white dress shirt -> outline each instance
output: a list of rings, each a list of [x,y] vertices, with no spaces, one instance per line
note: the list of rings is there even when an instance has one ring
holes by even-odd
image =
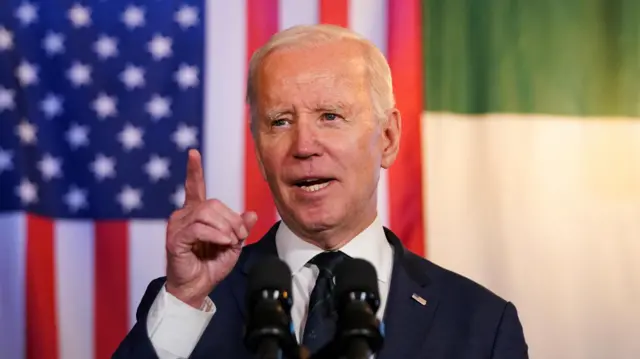
[[[163,286],[151,307],[147,320],[147,326],[150,339],[160,359],[173,359],[188,358],[216,311],[215,304],[208,299],[200,310],[187,305],[168,293]],[[317,266],[306,263],[324,250],[297,237],[282,221],[278,228],[275,239],[278,255],[290,267],[292,274],[293,307],[291,313],[296,335],[299,342],[303,332],[310,295],[319,272]],[[373,265],[377,272],[381,305],[376,315],[380,320],[383,316],[387,300],[393,265],[393,249],[387,240],[380,220],[376,217],[372,224],[341,248],[342,252],[353,258],[365,259]]]

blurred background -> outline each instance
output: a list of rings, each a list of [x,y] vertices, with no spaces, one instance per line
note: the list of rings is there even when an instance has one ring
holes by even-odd
[[[258,210],[260,221],[250,241],[256,241],[278,217],[267,188],[259,176],[248,131],[244,95],[247,58],[275,32],[296,24],[331,23],[348,27],[367,37],[385,53],[392,67],[397,104],[403,115],[402,149],[396,164],[380,178],[379,210],[384,223],[398,234],[411,250],[476,281],[517,305],[532,358],[629,359],[640,357],[640,3],[636,0],[227,0],[70,1],[0,0],[0,358],[107,359],[135,321],[135,309],[150,279],[163,275],[165,220],[182,202],[186,149],[195,147],[203,152],[208,195],[222,200],[235,210]]]

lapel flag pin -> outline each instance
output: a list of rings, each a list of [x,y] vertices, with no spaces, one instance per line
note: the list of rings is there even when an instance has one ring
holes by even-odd
[[[424,306],[427,304],[427,300],[418,295],[414,293],[412,296],[413,299],[419,303]]]

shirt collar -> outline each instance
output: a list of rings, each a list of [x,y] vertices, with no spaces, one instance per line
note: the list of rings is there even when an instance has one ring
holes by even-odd
[[[377,216],[373,222],[365,229],[340,249],[344,253],[353,258],[363,259],[369,261],[375,268],[378,276],[378,280],[386,283],[390,281],[392,268],[393,254],[391,245],[388,242],[381,222]],[[324,251],[315,245],[305,241],[295,235],[285,223],[281,221],[275,236],[276,245],[279,256],[290,268],[294,275],[301,269],[316,255]]]

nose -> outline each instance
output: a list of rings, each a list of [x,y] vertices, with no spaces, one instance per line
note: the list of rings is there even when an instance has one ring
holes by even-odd
[[[311,121],[306,121],[302,120],[297,122],[293,132],[293,139],[292,152],[294,157],[298,159],[307,159],[312,157],[319,156],[323,153],[320,144],[317,130],[311,123]]]

